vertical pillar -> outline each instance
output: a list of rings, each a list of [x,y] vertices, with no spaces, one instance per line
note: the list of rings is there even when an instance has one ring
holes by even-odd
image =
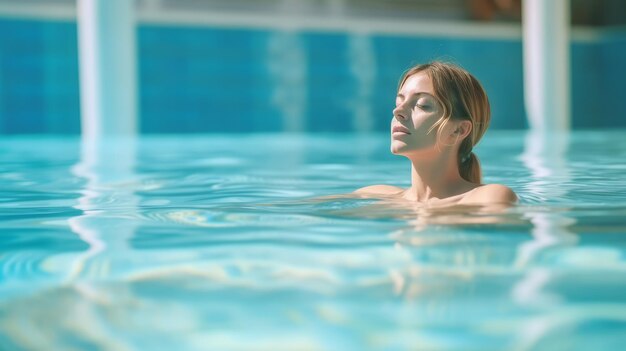
[[[524,61],[524,81],[525,103],[530,126],[532,130],[542,132],[565,130],[570,129],[570,82],[569,17],[569,0],[523,0],[523,39]]]
[[[78,26],[81,108],[81,121],[83,138],[95,139],[109,135],[131,135],[137,133],[136,76],[136,63],[134,1],[126,0],[78,0]]]

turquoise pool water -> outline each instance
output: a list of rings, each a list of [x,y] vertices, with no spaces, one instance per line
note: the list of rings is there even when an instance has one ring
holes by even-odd
[[[0,350],[617,350],[626,342],[626,139],[623,131],[577,132],[566,136],[543,138],[520,132],[492,131],[478,148],[487,182],[509,184],[523,199],[520,205],[501,214],[485,213],[476,207],[439,210],[392,205],[369,199],[318,197],[349,192],[361,186],[380,183],[408,185],[410,171],[405,159],[388,154],[388,135],[219,135],[144,137],[137,140],[107,140],[99,144],[83,144],[73,138],[3,137],[0,149]]]

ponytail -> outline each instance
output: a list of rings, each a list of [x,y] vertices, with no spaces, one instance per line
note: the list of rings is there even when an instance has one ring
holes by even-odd
[[[474,153],[470,151],[469,155],[466,155],[465,158],[460,158],[459,163],[459,172],[461,177],[466,180],[473,183],[481,184],[482,173],[479,160]]]

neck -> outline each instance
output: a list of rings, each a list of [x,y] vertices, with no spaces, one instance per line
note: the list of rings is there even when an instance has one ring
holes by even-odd
[[[421,202],[436,199],[442,199],[461,194],[472,189],[472,184],[464,179],[460,176],[457,162],[455,157],[440,157],[434,160],[424,160],[410,157],[412,165],[411,176],[412,184],[410,188],[406,190],[404,197],[410,200]]]

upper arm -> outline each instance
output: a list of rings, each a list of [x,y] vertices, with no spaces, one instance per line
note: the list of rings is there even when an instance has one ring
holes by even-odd
[[[518,202],[518,198],[516,194],[509,187],[499,184],[489,184],[476,188],[472,193],[464,202],[478,203],[485,204],[514,204]]]
[[[402,191],[403,189],[398,187],[387,185],[371,185],[373,186],[368,186],[358,189],[354,191],[355,194],[364,195],[391,195],[396,194]]]

